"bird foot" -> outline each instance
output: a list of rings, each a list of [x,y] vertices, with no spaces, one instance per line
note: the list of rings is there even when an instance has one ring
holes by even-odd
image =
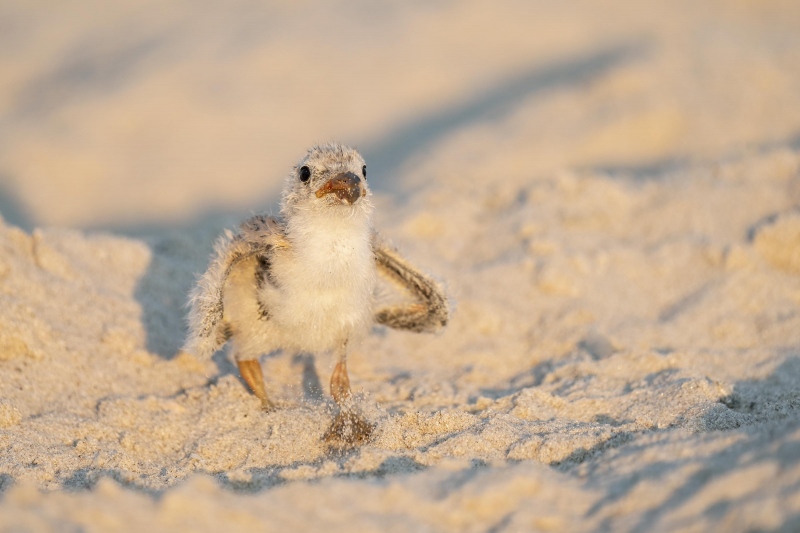
[[[276,407],[276,406],[273,402],[266,398],[262,398],[264,399],[261,399],[261,410],[264,412],[268,412],[272,411],[277,408]]]
[[[348,408],[343,408],[336,416],[331,425],[322,438],[330,448],[340,450],[353,448],[365,444],[369,440],[373,433],[375,426],[367,421],[359,414]]]

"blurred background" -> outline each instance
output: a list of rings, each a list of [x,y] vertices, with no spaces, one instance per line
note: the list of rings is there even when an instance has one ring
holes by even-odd
[[[366,155],[373,187],[384,202],[401,202],[404,195],[446,175],[474,183],[489,175],[519,184],[567,168],[652,177],[694,161],[715,161],[775,146],[800,147],[800,2],[772,0],[643,1],[621,0],[390,1],[232,1],[228,2],[121,0],[115,2],[3,0],[0,4],[0,212],[5,220],[29,230],[39,226],[64,226],[134,234],[189,227],[214,219],[275,210],[284,175],[312,143],[334,139],[357,146]]]

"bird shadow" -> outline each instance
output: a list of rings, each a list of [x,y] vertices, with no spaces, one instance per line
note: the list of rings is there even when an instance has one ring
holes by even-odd
[[[141,308],[141,321],[146,335],[145,344],[148,351],[164,359],[172,359],[181,348],[186,332],[186,304],[197,273],[203,268],[205,261],[201,256],[203,251],[208,255],[211,251],[211,242],[195,242],[173,232],[169,232],[163,236],[143,238],[152,250],[151,260],[145,272],[139,279],[134,290],[134,296]]]
[[[323,391],[323,387],[316,368],[314,355],[309,353],[300,353],[293,356],[292,361],[293,365],[302,367],[302,377],[301,386],[305,400],[310,402],[319,403],[325,400]]]

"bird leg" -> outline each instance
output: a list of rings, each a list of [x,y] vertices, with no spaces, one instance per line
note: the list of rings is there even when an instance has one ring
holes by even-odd
[[[336,365],[331,378],[330,386],[331,394],[337,404],[342,405],[351,395],[351,391],[349,379],[346,366],[346,361],[343,357]]]
[[[241,360],[236,362],[241,376],[255,395],[261,402],[263,410],[267,411],[273,408],[274,404],[270,401],[266,393],[261,365],[258,360]]]
[[[342,449],[351,448],[365,443],[373,433],[374,426],[365,420],[347,401],[352,396],[346,364],[346,345],[344,345],[339,354],[339,360],[331,377],[330,390],[333,398],[340,408],[339,412],[334,419],[331,425],[323,437],[330,447]]]

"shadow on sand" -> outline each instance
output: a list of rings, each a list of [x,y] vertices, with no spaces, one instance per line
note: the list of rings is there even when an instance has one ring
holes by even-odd
[[[748,469],[760,463],[776,462],[779,470],[800,464],[800,402],[800,355],[790,355],[767,379],[738,382],[732,393],[718,401],[729,409],[749,415],[745,426],[732,431],[743,432],[747,437],[726,448],[705,456],[676,457],[666,460],[651,462],[630,473],[611,480],[609,486],[603,487],[605,495],[588,511],[587,516],[594,516],[610,505],[622,500],[643,483],[658,483],[660,479],[681,468],[696,466],[696,472],[692,474],[665,499],[644,512],[629,531],[638,532],[652,531],[687,503],[695,498],[707,487],[721,478],[734,472]],[[744,504],[748,498],[759,499],[747,490],[738,500],[726,499],[710,503],[701,514],[710,521],[722,520],[730,509]],[[632,441],[619,455],[641,454],[644,447],[653,447],[652,443],[640,444]],[[713,411],[706,416],[707,433],[718,433],[719,414]],[[800,515],[787,517],[786,523],[774,531],[794,531],[792,525],[800,524]],[[614,530],[611,518],[607,518],[599,530]],[[674,523],[666,529],[687,527],[691,524]],[[687,446],[697,438],[688,437]]]
[[[28,210],[19,199],[17,195],[10,190],[9,187],[3,184],[10,181],[6,176],[0,175],[0,216],[8,223],[19,227],[29,232],[34,228],[34,222]]]
[[[398,192],[394,182],[389,181],[390,177],[397,175],[407,163],[422,155],[447,136],[469,125],[493,119],[510,113],[526,99],[536,95],[586,84],[627,63],[645,56],[651,46],[644,42],[633,42],[613,46],[549,65],[537,65],[514,76],[504,80],[465,100],[459,100],[433,113],[418,117],[390,129],[383,137],[372,143],[364,143],[363,153],[372,168],[377,169],[376,175],[381,176],[373,186],[377,191]]]

